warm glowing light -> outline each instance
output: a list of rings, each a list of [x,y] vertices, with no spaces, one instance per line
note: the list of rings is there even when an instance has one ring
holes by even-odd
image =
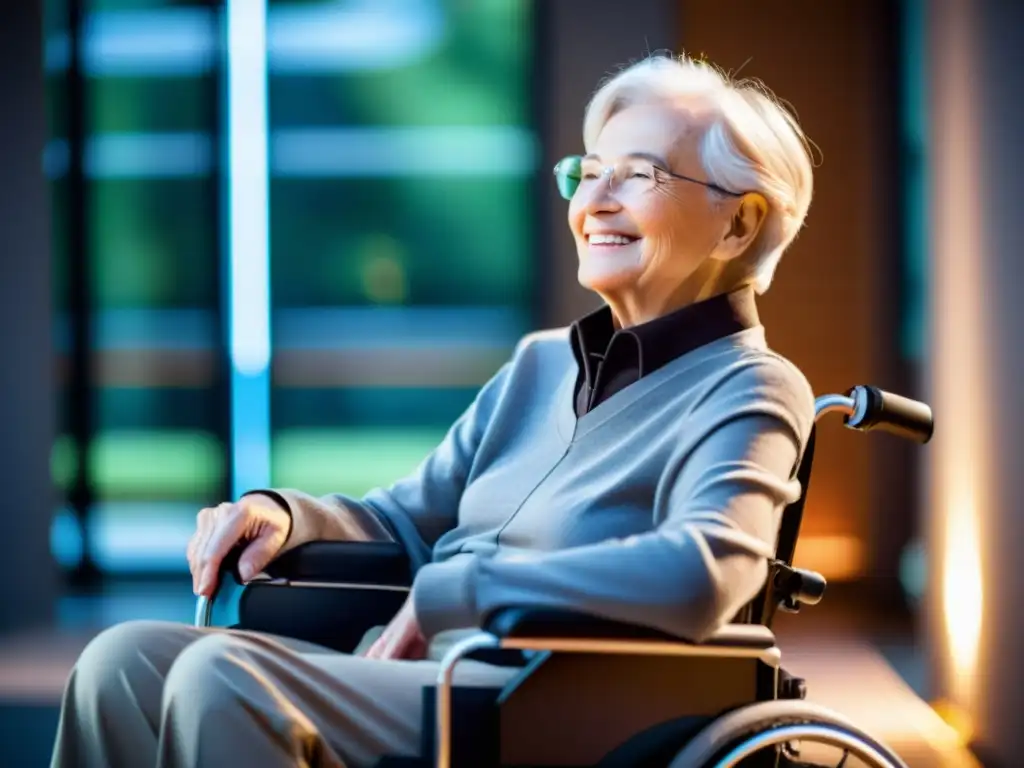
[[[967,746],[972,742],[974,734],[974,727],[970,716],[964,708],[960,707],[945,699],[936,702],[931,706],[945,724],[950,728],[956,740],[956,746]],[[950,743],[949,747],[954,746]]]
[[[943,698],[946,720],[969,739],[971,718],[978,724],[979,664],[982,655],[984,609],[983,553],[992,512],[992,447],[994,431],[1002,428],[992,411],[990,375],[997,369],[988,303],[991,290],[987,265],[991,245],[986,236],[985,205],[987,185],[979,119],[978,59],[969,29],[970,4],[952,3],[944,5],[929,27],[928,47],[943,54],[931,57],[932,102],[929,107],[930,183],[930,367],[931,403],[941,424],[937,430],[930,469],[933,499],[928,514],[933,575],[929,582],[941,623],[933,627],[940,635],[936,660],[940,666],[935,695]]]
[[[965,489],[952,496],[947,512],[942,571],[942,590],[943,614],[950,655],[951,691],[954,699],[964,705],[971,700],[976,662],[981,631],[983,603],[980,548],[977,515],[971,494]]]

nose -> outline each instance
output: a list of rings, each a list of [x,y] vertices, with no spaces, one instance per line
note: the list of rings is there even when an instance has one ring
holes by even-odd
[[[614,175],[606,174],[593,183],[586,185],[586,189],[580,189],[579,193],[584,196],[582,207],[587,214],[591,214],[613,212],[621,209],[621,205],[615,194]]]

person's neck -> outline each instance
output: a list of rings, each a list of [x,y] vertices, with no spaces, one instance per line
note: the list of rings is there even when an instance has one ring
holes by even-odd
[[[729,292],[740,286],[729,284],[723,280],[721,270],[712,274],[694,275],[670,291],[657,291],[658,285],[635,286],[612,295],[603,295],[602,298],[611,310],[616,328],[620,329],[634,327],[720,294]]]

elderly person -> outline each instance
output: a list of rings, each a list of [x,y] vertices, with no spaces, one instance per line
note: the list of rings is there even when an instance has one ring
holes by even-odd
[[[753,298],[768,288],[779,260],[802,226],[811,199],[812,171],[805,141],[795,121],[760,86],[733,82],[703,62],[658,57],[630,66],[602,86],[588,106],[584,126],[585,156],[565,159],[555,170],[559,188],[570,199],[568,223],[577,244],[580,283],[601,296],[605,305],[565,329],[528,335],[413,475],[361,498],[315,498],[292,489],[259,491],[202,512],[188,553],[197,593],[212,594],[222,557],[240,541],[242,578],[252,577],[282,551],[313,540],[399,540],[417,568],[409,599],[388,626],[354,655],[256,633],[151,622],[130,622],[101,633],[83,652],[66,686],[53,766],[368,766],[383,754],[416,755],[420,744],[422,687],[435,681],[439,648],[497,608],[513,604],[572,609],[700,640],[731,618],[763,586],[784,506],[800,495],[796,473],[813,421],[813,394],[798,369],[768,348]],[[458,685],[500,686],[515,670],[469,661],[456,674]]]

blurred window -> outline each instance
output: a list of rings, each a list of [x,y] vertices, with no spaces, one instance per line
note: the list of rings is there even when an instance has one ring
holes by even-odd
[[[318,492],[362,493],[413,469],[533,324],[535,279],[532,186],[538,151],[531,123],[531,3],[526,0],[294,0],[267,4],[273,386],[270,399],[272,482]],[[222,499],[230,467],[221,380],[225,353],[221,319],[226,301],[222,281],[224,209],[218,159],[224,124],[219,16],[204,0],[86,0],[81,39],[81,69],[86,79],[84,165],[93,337],[95,435],[89,449],[88,480],[95,501],[87,518],[91,553],[102,570],[185,569],[182,554],[199,506]],[[44,161],[52,182],[59,353],[66,364],[70,334],[68,211],[67,75],[69,71],[68,0],[48,0],[46,50],[52,130]],[[75,516],[65,510],[54,525],[54,551],[70,567],[81,556],[82,538]],[[54,447],[54,476],[64,489],[73,483],[79,446],[65,428]]]

